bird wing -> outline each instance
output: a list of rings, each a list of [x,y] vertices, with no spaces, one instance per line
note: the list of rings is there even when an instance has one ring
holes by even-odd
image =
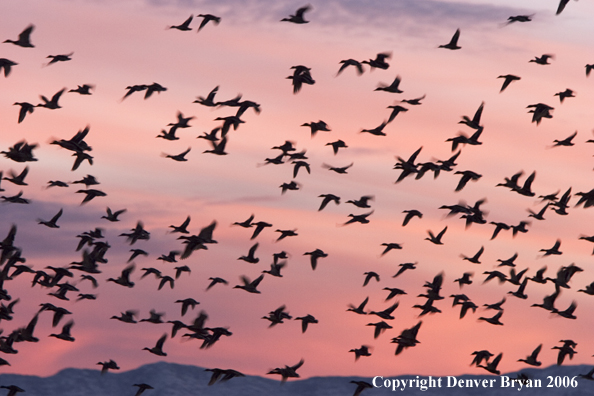
[[[55,222],[59,219],[63,212],[63,209],[59,209],[61,210],[50,220],[50,223],[54,223],[55,225]]]
[[[163,350],[162,349],[163,345],[167,337],[167,336],[166,332],[157,342],[155,348]]]
[[[475,113],[474,118],[473,116],[472,122],[476,124],[477,126],[480,122],[480,120],[484,106],[484,102],[483,101]],[[459,34],[459,31],[458,32]]]
[[[298,18],[303,19],[303,14],[311,9],[311,6],[309,5],[306,6],[302,7],[297,10],[295,16]]]
[[[255,252],[259,245],[259,243],[255,243],[249,250],[248,255],[250,257],[254,257]]]
[[[451,41],[450,41],[449,45],[456,46],[459,39],[460,33],[460,29],[457,29],[453,36],[452,37]]]
[[[250,285],[254,287],[254,288],[257,287],[262,280],[264,276],[263,274],[250,283]]]
[[[540,353],[542,346],[542,344],[540,344],[532,353],[529,357],[535,360],[536,360],[539,353]]]
[[[66,88],[64,88],[52,96],[51,102],[55,103],[56,105],[61,95],[65,92]]]
[[[30,41],[30,36],[32,32],[34,29],[34,25],[29,25],[27,28],[22,31],[19,35],[19,41]]]
[[[448,227],[447,226],[437,235],[437,239],[440,240],[442,236],[443,236],[446,231]]]

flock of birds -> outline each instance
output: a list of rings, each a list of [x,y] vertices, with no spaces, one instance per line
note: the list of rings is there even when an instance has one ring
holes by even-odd
[[[62,305],[85,300],[97,300],[97,294],[85,291],[86,286],[99,289],[102,283],[111,282],[126,288],[133,288],[138,281],[150,276],[158,279],[158,290],[174,287],[179,278],[190,275],[192,268],[182,262],[215,244],[217,222],[213,221],[194,234],[189,231],[191,216],[178,225],[169,225],[170,232],[178,236],[179,248],[157,258],[175,265],[173,274],[149,266],[142,268],[142,276],[135,276],[136,261],[150,254],[135,243],[150,240],[150,233],[140,220],[129,232],[119,234],[131,245],[131,255],[118,277],[103,279],[102,272],[110,247],[101,226],[80,233],[77,249],[82,255],[81,260],[62,267],[48,266],[41,268],[28,265],[19,244],[18,224],[13,224],[0,245],[0,322],[5,330],[0,337],[0,365],[10,365],[10,356],[18,353],[17,346],[24,342],[43,342],[34,334],[38,320],[51,314],[53,327],[61,326],[61,331],[47,335],[66,342],[75,342],[74,319],[62,321],[72,313]],[[504,304],[508,298],[529,299],[526,290],[536,283],[550,288],[550,293],[539,303],[531,304],[566,319],[576,319],[576,302],[565,308],[554,304],[561,291],[572,288],[571,282],[583,269],[574,264],[562,266],[551,276],[546,275],[546,266],[530,276],[527,269],[516,270],[517,254],[508,259],[500,259],[497,270],[484,271],[483,283],[492,280],[518,287],[496,302],[481,304],[486,312],[495,312],[477,319],[493,326],[503,326]],[[454,154],[448,159],[431,162],[418,162],[422,146],[406,159],[399,157],[394,169],[399,171],[396,184],[407,178],[421,179],[428,171],[436,178],[442,173],[450,172],[461,177],[454,191],[462,191],[469,181],[476,182],[483,176],[470,170],[455,170],[462,146],[481,145],[483,102],[472,117],[464,116],[460,122],[472,130],[472,135],[460,134],[447,140]],[[177,336],[199,341],[201,349],[207,349],[233,335],[229,328],[207,326],[208,314],[202,310],[193,321],[173,320],[163,321],[164,314],[152,310],[147,318],[138,319],[138,311],[128,310],[110,318],[130,325],[140,322],[171,325],[171,333],[159,334],[154,346],[147,346],[142,349],[161,357],[167,356],[166,343]],[[220,102],[216,86],[204,97],[200,96],[193,102],[205,107],[233,109],[234,114],[215,118],[221,125],[198,137],[209,142],[211,148],[203,152],[221,156],[227,154],[227,138],[245,122],[241,117],[250,109],[260,115],[260,104],[238,97]],[[511,230],[513,235],[528,232],[529,218],[514,225],[487,220],[482,199],[472,205],[458,204],[441,206],[448,216],[459,216],[467,225],[478,224],[494,227],[491,239],[497,238],[502,232]],[[27,296],[20,290],[11,290],[11,281],[18,277],[31,277],[32,286],[47,289],[52,302],[44,302],[26,326],[9,328],[14,316],[18,314],[19,301]],[[572,205],[587,208],[594,205],[594,190],[574,193],[570,187],[559,197],[560,192],[538,196],[544,206],[537,212],[530,210],[529,217],[541,222],[547,212],[565,216]],[[312,173],[305,150],[299,152],[292,141],[272,147],[279,154],[265,159],[263,165],[292,164],[292,180],[279,186],[281,194],[300,189],[301,184],[295,181],[300,172]],[[92,148],[87,142],[91,130],[88,126],[68,139],[52,140],[51,144],[69,152],[74,159],[71,170],[75,171],[86,162],[93,166]],[[70,90],[62,89],[49,98],[41,96],[42,103],[14,102],[19,107],[17,122],[22,124],[39,108],[60,110],[60,100],[65,93],[92,95],[96,86],[84,84]],[[381,319],[366,325],[373,328],[374,340],[393,327],[394,313],[400,303],[396,302],[382,310],[367,310],[368,297],[358,305],[349,305],[347,311]],[[437,304],[447,297],[441,294],[446,274],[442,272],[424,284],[423,303],[414,305],[419,317],[442,313]],[[260,295],[259,285],[268,277],[280,277],[291,254],[282,251],[273,255],[269,270],[264,270],[253,280],[244,275],[234,288]],[[397,356],[420,343],[423,338],[423,321],[419,320],[413,327],[403,329],[391,339]],[[350,59],[340,61],[337,76],[352,67],[360,76],[367,68],[385,70],[389,68],[390,53],[380,53],[375,58],[361,61]],[[308,314],[293,318],[282,305],[262,318],[272,327],[291,319],[301,321],[302,333],[325,319]],[[497,185],[525,197],[537,197],[531,186],[537,174],[533,172],[521,181],[524,174],[521,170]],[[35,162],[37,145],[22,140],[0,153],[17,164]],[[366,212],[352,215],[341,225],[367,224],[374,213],[372,194],[344,202]],[[424,96],[392,105],[389,117],[377,127],[360,131],[376,136],[385,136],[384,128],[412,106],[421,106]],[[474,351],[472,365],[498,375],[503,354],[485,350]],[[289,77],[294,95],[316,83],[310,67],[295,64]],[[109,195],[100,189],[97,178],[90,174],[71,183],[85,186],[75,192],[84,195],[81,205]],[[167,28],[190,32],[195,19],[201,19],[197,31],[218,25],[222,18],[209,14],[199,14]],[[178,140],[177,131],[190,127],[194,116],[186,117],[179,111],[176,120],[156,137],[170,141]],[[0,171],[1,190],[27,186],[28,165],[19,173],[12,170],[5,176]],[[143,94],[145,99],[168,90],[160,83],[127,86],[122,101],[137,93]],[[250,240],[256,240],[261,232],[274,226],[252,215],[245,220],[235,222],[234,226],[252,230]],[[460,293],[451,295],[453,306],[460,309],[459,319],[482,308],[466,295]],[[557,364],[561,365],[576,354],[577,342],[564,338],[559,345],[545,347],[558,350]],[[298,363],[273,369],[265,374],[280,376],[281,381],[299,377],[298,370],[307,360],[302,358]],[[34,48],[34,25],[30,25],[13,40],[3,41],[24,48]],[[552,107],[543,103],[528,105],[534,123],[539,123],[546,118],[552,118]],[[213,368],[209,385],[245,375],[236,370]],[[4,211],[10,211],[13,204],[30,204],[22,190],[14,194],[1,196]],[[306,25],[311,6],[305,6],[280,21]],[[332,131],[327,123],[319,119],[300,126],[309,128],[312,137],[318,133]],[[330,254],[318,248],[302,254],[309,256],[312,270],[316,270],[319,262]],[[126,214],[126,209],[113,210],[108,206],[100,221],[114,223]],[[181,306],[181,318],[201,303],[189,297],[174,301]],[[326,210],[328,204],[340,204],[341,197],[329,193],[320,195],[319,211]],[[37,219],[40,226],[60,229],[61,209],[49,219]],[[237,258],[251,264],[258,264],[257,252],[260,242],[255,242],[246,254]],[[448,227],[436,232],[428,230],[427,243],[442,245]],[[541,366],[538,356],[543,347],[541,342],[528,357],[517,360],[532,366]],[[367,344],[349,350],[356,360],[371,356],[373,348]],[[376,90],[400,94],[401,77],[397,76],[390,85],[380,84]],[[424,216],[418,209],[406,209],[402,227]],[[461,50],[459,28],[448,43],[438,46],[443,49]],[[0,67],[7,79],[18,62],[1,58]],[[73,53],[49,56],[47,66],[72,60]],[[165,159],[180,162],[188,161],[189,149],[177,154],[161,154]],[[455,281],[461,288],[473,283],[474,272],[465,272]],[[561,239],[551,247],[540,249],[544,256],[561,255]],[[276,229],[277,241],[299,235],[295,229]],[[387,301],[408,293],[401,288],[385,287]],[[121,369],[114,360],[98,362],[102,373]],[[328,143],[335,155],[350,147],[341,139]],[[372,270],[364,273],[364,288],[371,282],[380,282],[380,275]],[[323,165],[328,171],[347,175],[352,164],[344,166]],[[382,256],[402,248],[401,243],[382,243]],[[416,268],[416,263],[401,263],[394,279]],[[502,74],[501,92],[521,77]],[[519,15],[509,17],[507,24],[530,22],[533,16]],[[206,290],[228,284],[228,280],[212,276]],[[373,385],[364,381],[353,381],[355,396]],[[554,146],[572,146],[576,133],[554,142]],[[59,180],[49,180],[46,188],[68,188],[70,183]],[[481,247],[475,255],[461,258],[478,265],[485,248]],[[575,96],[571,89],[556,93],[561,102]],[[529,61],[546,66],[552,56],[546,54]],[[8,396],[24,391],[18,385],[1,385],[9,391]],[[594,297],[594,282],[577,291]],[[148,383],[139,383],[136,396],[153,388]],[[561,0],[556,14],[563,12],[568,1]],[[594,381],[594,369],[581,377]],[[582,240],[594,243],[594,236],[581,236]],[[587,76],[594,65],[586,65]]]

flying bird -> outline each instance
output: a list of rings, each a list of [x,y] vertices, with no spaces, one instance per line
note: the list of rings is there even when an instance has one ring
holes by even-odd
[[[72,59],[71,57],[73,54],[73,52],[69,54],[54,55],[50,55],[46,57],[52,59],[44,66],[48,66],[54,63],[68,61]]]
[[[203,18],[197,30],[198,33],[207,23],[211,22],[217,25],[220,23],[221,19],[220,17],[210,14],[200,14],[195,17],[197,18]]]
[[[17,63],[5,58],[0,58],[0,73],[3,69],[5,77],[7,77],[11,74],[12,67],[18,65],[18,63]]]
[[[441,239],[445,233],[448,227],[447,226],[435,236],[432,232],[433,231],[428,230],[429,237],[427,238],[424,239],[427,240],[437,245],[442,245],[443,243],[441,240]]]
[[[362,75],[364,72],[363,66],[362,66],[361,62],[358,61],[353,59],[349,59],[347,60],[343,60],[339,62],[341,65],[338,72],[337,72],[336,76],[340,75],[344,69],[345,70],[348,66],[352,66],[355,67],[358,75]]]
[[[366,60],[361,62],[363,64],[368,64],[371,68],[372,71],[375,68],[386,70],[389,68],[389,64],[386,61],[386,59],[390,59],[392,54],[388,52],[384,52],[386,53],[379,53],[377,54],[375,59]]]
[[[63,213],[63,209],[60,209],[58,213],[52,217],[52,219],[48,221],[40,220],[39,218],[38,223],[46,226],[50,228],[59,228],[59,227],[56,223]]]
[[[540,65],[549,65],[551,64],[547,61],[550,59],[554,59],[554,55],[550,54],[543,54],[543,55],[539,57],[537,56],[533,59],[528,62],[533,62]]]
[[[192,30],[189,26],[193,19],[194,18],[193,15],[190,15],[182,24],[178,25],[174,25],[167,27],[170,29],[176,29],[182,31],[188,31]]]
[[[290,15],[288,18],[284,18],[280,20],[285,21],[297,24],[303,24],[308,23],[310,22],[304,19],[304,14],[313,8],[309,5],[302,7],[297,10],[294,15]]]
[[[444,48],[452,50],[457,50],[462,48],[458,46],[458,42],[460,34],[460,29],[457,29],[453,36],[452,37],[449,43],[444,45],[441,45],[437,48]]]
[[[8,39],[3,42],[6,43],[11,43],[18,46],[26,48],[34,48],[34,47],[31,43],[30,38],[31,34],[35,27],[35,26],[31,24],[20,33],[17,40],[12,40]]]
[[[506,74],[508,75],[501,75],[497,78],[504,78],[504,81],[502,86],[499,92],[503,92],[513,81],[517,81],[521,79],[520,77],[510,74]]]

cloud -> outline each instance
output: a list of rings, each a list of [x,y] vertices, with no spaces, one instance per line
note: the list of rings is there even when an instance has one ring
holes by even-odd
[[[421,0],[414,1],[400,0],[391,1],[373,0],[363,3],[356,0],[341,0],[314,4],[311,10],[305,14],[305,19],[311,20],[311,25],[336,26],[355,28],[359,26],[387,28],[398,31],[404,28],[411,33],[416,29],[418,33],[424,29],[447,26],[453,27],[461,25],[474,26],[486,23],[499,23],[506,20],[508,16],[524,12],[525,10],[507,5],[479,4],[455,1]],[[225,13],[226,17],[251,23],[266,21],[275,22],[295,12],[301,5],[293,1],[277,1],[273,3],[264,0],[242,1],[228,1],[223,4],[219,1],[209,0],[146,0],[147,5],[159,7],[171,7],[187,9],[200,9],[214,13]]]

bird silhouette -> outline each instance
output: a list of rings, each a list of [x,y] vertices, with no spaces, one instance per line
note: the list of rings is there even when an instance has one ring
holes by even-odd
[[[363,224],[367,224],[371,221],[370,220],[366,218],[375,212],[372,210],[373,211],[367,213],[358,215],[351,214],[347,215],[352,218],[346,222],[342,224],[343,226],[357,222]]]
[[[499,319],[500,319],[503,313],[503,311],[498,311],[494,316],[489,318],[485,317],[480,317],[477,319],[482,320],[483,320],[491,324],[496,325],[503,325],[503,323],[501,323]]]
[[[506,74],[508,75],[501,75],[497,77],[500,78],[504,78],[504,81],[501,88],[499,92],[503,92],[512,82],[520,80],[521,78],[517,76],[510,74]]]
[[[311,122],[302,124],[301,126],[306,126],[310,128],[312,138],[316,135],[318,131],[323,131],[327,132],[331,131],[331,130],[325,122],[321,120],[317,121],[319,122]]]
[[[227,285],[228,283],[226,280],[219,277],[212,277],[208,279],[211,280],[211,281],[206,289],[207,290],[211,289],[213,286],[219,283],[221,283]]]
[[[203,18],[197,30],[198,33],[207,23],[211,22],[217,25],[220,23],[221,19],[220,17],[210,14],[200,14],[195,17],[197,18]]]
[[[114,360],[110,360],[106,362],[101,362],[97,363],[97,365],[102,365],[101,374],[104,374],[108,372],[108,370],[119,370],[120,368]]]
[[[547,61],[550,59],[554,59],[554,55],[550,54],[543,54],[543,55],[539,57],[537,56],[533,59],[528,62],[533,62],[540,65],[547,65],[551,64]]]
[[[168,29],[176,29],[182,31],[188,31],[192,30],[189,26],[193,19],[194,18],[193,15],[190,15],[182,24],[178,25],[173,25],[168,27]]]
[[[366,275],[363,286],[367,286],[368,284],[371,279],[375,279],[378,282],[380,282],[380,278],[378,273],[371,271],[368,272],[365,272],[364,275]]]
[[[205,369],[205,371],[209,371],[213,372],[210,380],[208,384],[209,386],[214,384],[219,380],[221,382],[225,382],[233,378],[238,377],[246,377],[243,373],[232,369],[228,369],[224,370],[215,368],[216,369]]]
[[[370,346],[363,345],[359,348],[349,350],[349,352],[353,352],[355,355],[355,361],[356,361],[362,356],[371,356],[371,354],[369,351]]]
[[[191,219],[190,216],[187,216],[187,217],[181,225],[179,226],[169,225],[171,226],[168,227],[174,229],[170,232],[174,233],[177,232],[185,234],[188,234],[187,228],[189,224]]]
[[[309,324],[317,324],[318,320],[313,316],[309,314],[303,317],[297,317],[293,319],[296,320],[301,320],[302,322],[302,333],[305,333],[307,329]]]
[[[206,98],[199,96],[197,98],[193,103],[198,103],[208,107],[216,107],[219,103],[214,101],[214,98],[218,91],[219,87],[220,86],[216,86],[215,88],[210,91]]]
[[[300,91],[303,84],[314,85],[315,81],[312,77],[310,71],[312,69],[301,65],[291,67],[294,71],[293,75],[286,77],[292,80],[293,89],[293,93],[296,94]]]
[[[574,349],[577,344],[571,340],[560,340],[562,341],[559,341],[564,343],[561,347],[557,346],[556,346],[551,349],[557,349],[559,350],[557,360],[557,364],[558,366],[562,365],[564,361],[566,356],[569,356],[570,359],[572,359],[574,354],[577,353]]]
[[[382,243],[381,246],[385,246],[385,248],[383,252],[382,251],[381,256],[385,255],[385,254],[394,249],[399,250],[403,249],[402,248],[402,246],[400,244],[396,243]]]
[[[154,354],[158,356],[167,356],[167,354],[162,350],[163,346],[164,343],[167,337],[167,334],[164,334],[164,335],[160,337],[155,346],[155,347],[150,348],[146,347],[142,349],[144,350],[148,350],[149,352]]]
[[[15,385],[8,385],[10,386],[1,385],[0,388],[8,389],[9,391],[7,395],[5,396],[14,396],[18,393],[25,392],[25,390]]]
[[[374,388],[373,387],[373,385],[365,381],[355,381],[353,380],[349,382],[357,385],[357,387],[353,395],[354,396],[360,396],[361,393],[366,389]]]
[[[20,106],[18,121],[18,123],[21,123],[25,118],[27,114],[31,114],[33,113],[36,106],[30,103],[26,102],[15,102],[14,105],[16,105]]]
[[[500,375],[500,371],[496,369],[501,359],[503,354],[499,353],[491,362],[487,362],[486,366],[481,365],[477,363],[477,367],[479,367],[483,368],[491,373],[496,375]]]
[[[410,347],[414,347],[417,344],[421,342],[416,339],[419,330],[422,324],[422,321],[419,321],[416,325],[409,329],[406,329],[401,332],[399,336],[392,339],[391,343],[395,343],[399,345],[396,347],[395,355],[399,355],[403,350]]]
[[[336,76],[340,75],[344,69],[345,70],[348,66],[354,66],[356,70],[358,75],[362,75],[364,72],[363,66],[362,66],[361,62],[358,61],[353,59],[346,59],[348,60],[343,60],[339,62],[341,65],[338,72],[337,72]]]
[[[317,267],[318,259],[320,258],[324,258],[328,256],[329,255],[322,250],[320,249],[316,249],[313,251],[304,253],[304,255],[309,255],[310,257],[310,261],[312,269],[314,271]]]
[[[557,93],[553,96],[559,96],[560,102],[561,103],[563,103],[564,99],[570,97],[575,97],[574,93],[575,93],[574,91],[570,89],[566,89],[566,90]]]
[[[351,311],[361,315],[365,315],[368,313],[364,311],[365,307],[369,300],[369,297],[366,297],[366,298],[359,306],[355,307],[354,305],[350,304],[349,305],[349,309],[348,307],[347,311]]]
[[[395,278],[396,278],[407,270],[411,270],[416,269],[416,263],[402,263],[398,265],[401,267],[397,273],[392,277]]]
[[[133,386],[139,387],[135,395],[136,396],[140,396],[144,391],[154,389],[152,386],[144,383],[139,383],[141,384],[134,384]]]
[[[421,101],[427,96],[425,95],[421,96],[421,97],[413,99],[407,99],[400,101],[411,105],[421,105]]]
[[[309,5],[302,7],[297,10],[294,15],[290,15],[288,18],[284,18],[280,20],[285,21],[297,24],[302,24],[309,23],[309,21],[305,20],[304,17],[305,12],[306,12],[310,11],[312,7]]]
[[[331,146],[332,146],[334,154],[335,155],[337,154],[340,148],[348,148],[348,147],[345,142],[339,139],[338,141],[327,143],[326,146],[330,145]]]
[[[59,227],[56,223],[63,213],[63,209],[60,209],[58,213],[52,217],[52,219],[48,221],[40,220],[38,220],[39,224],[45,225],[46,226],[50,228],[59,228]]]
[[[469,278],[474,275],[473,274],[472,272],[465,272],[462,277],[454,280],[454,282],[458,282],[460,288],[464,285],[468,285],[472,284],[472,280]]]
[[[6,180],[11,182],[14,184],[22,186],[26,186],[28,185],[24,180],[28,173],[29,169],[29,167],[25,167],[21,173],[17,175],[13,170],[10,170],[10,177],[6,177],[2,178],[0,177],[2,180]]]
[[[507,21],[506,25],[508,25],[515,22],[528,22],[532,21],[532,16],[530,15],[519,15],[515,16],[512,16],[508,17],[508,21]]]
[[[256,226],[256,227],[250,239],[255,239],[261,232],[264,228],[273,227],[271,226],[273,225],[263,221],[261,221],[251,224]]]
[[[35,26],[31,24],[20,33],[17,40],[12,40],[8,39],[3,42],[6,43],[11,43],[18,46],[26,48],[34,48],[30,40],[31,33],[32,33],[35,27]]]
[[[248,255],[239,257],[238,260],[242,260],[252,264],[255,264],[259,262],[259,258],[254,257],[255,253],[255,252],[259,245],[259,243],[255,243],[249,250]]]
[[[377,54],[375,59],[366,60],[361,62],[363,64],[368,64],[371,68],[372,71],[374,68],[378,68],[383,70],[387,70],[389,68],[389,64],[386,61],[386,59],[390,59],[392,54],[388,52],[383,52],[385,53],[379,53]]]
[[[245,276],[240,276],[241,281],[242,279],[243,285],[237,285],[233,287],[235,288],[239,288],[244,290],[250,293],[260,294],[261,293],[257,288],[264,276],[263,274],[257,278],[252,281],[250,281],[250,279]]]
[[[51,99],[46,99],[48,98],[40,94],[40,97],[43,101],[43,103],[37,105],[36,107],[44,107],[52,110],[61,108],[61,107],[58,102],[61,96],[66,90],[66,88],[63,88],[63,89],[54,94]]]
[[[388,320],[393,320],[395,316],[391,316],[393,312],[399,305],[398,301],[391,306],[387,308],[382,311],[371,311],[367,314],[372,315],[376,315],[383,319]]]
[[[559,249],[561,242],[560,240],[557,240],[551,249],[540,249],[540,251],[544,252],[543,257],[545,256],[554,255],[561,255],[562,253]]]
[[[57,334],[50,334],[49,336],[57,338],[66,341],[73,342],[75,341],[74,337],[71,336],[71,329],[75,322],[71,320],[63,326],[61,333]]]
[[[463,120],[458,123],[464,124],[470,127],[470,128],[478,130],[482,128],[481,124],[480,126],[480,121],[484,107],[484,102],[482,102],[478,109],[476,111],[472,119],[471,119],[467,116],[462,116]]]
[[[435,236],[430,230],[427,231],[429,236],[428,238],[425,238],[425,240],[428,240],[433,243],[437,245],[442,245],[443,243],[441,240],[441,239],[445,233],[448,227],[447,226]]]
[[[359,132],[363,133],[364,132],[369,133],[376,136],[386,136],[386,135],[383,131],[383,130],[388,123],[388,121],[383,121],[378,127],[371,129],[363,129]]]
[[[333,202],[338,205],[340,204],[340,197],[337,196],[332,194],[323,194],[318,197],[322,197],[324,198],[318,210],[319,211],[323,210],[327,205],[328,203]]]
[[[483,306],[487,307],[484,309],[491,309],[499,311],[502,311],[503,309],[501,306],[506,302],[506,298],[504,297],[503,296],[502,300],[496,303],[492,304],[483,304]]]
[[[78,85],[76,89],[72,89],[67,92],[70,92],[77,93],[81,95],[91,95],[91,89],[93,89],[96,87],[93,85],[88,84],[84,84],[82,85]]]
[[[174,160],[174,161],[183,162],[188,160],[184,157],[190,152],[191,148],[191,147],[179,154],[175,155],[166,154],[162,154],[162,156],[166,158],[170,158]]]
[[[144,98],[145,100],[152,96],[153,93],[156,92],[158,93],[166,91],[167,89],[168,88],[164,87],[157,83],[153,83],[151,84],[146,86],[146,90]]]
[[[361,196],[359,199],[355,200],[349,200],[345,202],[347,203],[351,203],[356,206],[360,208],[369,208],[371,207],[368,202],[373,200],[376,198],[373,196]]]
[[[130,288],[134,286],[134,282],[130,282],[130,275],[134,270],[136,265],[132,264],[128,266],[123,270],[122,271],[120,277],[113,279],[115,278],[108,278],[107,281],[111,281],[117,284]]]
[[[457,29],[450,41],[450,42],[444,45],[441,45],[437,48],[444,48],[452,50],[456,50],[461,49],[461,48],[462,47],[458,46],[458,42],[460,34],[460,29]]]
[[[399,89],[399,85],[401,81],[401,77],[397,75],[393,82],[389,85],[388,85],[381,83],[380,84],[375,90],[376,91],[383,91],[391,93],[402,93],[403,91]],[[387,121],[391,123],[391,120]],[[393,116],[392,119],[394,118]]]
[[[304,361],[302,358],[298,363],[292,366],[285,365],[285,367],[283,368],[276,368],[268,372],[267,374],[276,374],[281,375],[281,382],[285,383],[288,378],[298,378],[300,377],[298,373],[295,371],[298,369],[303,365]]]
[[[381,321],[377,323],[368,323],[367,326],[373,326],[374,328],[374,339],[377,339],[385,330],[393,328],[394,327],[388,324],[384,321]]]
[[[571,135],[564,139],[560,140],[555,139],[553,147],[564,146],[573,146],[574,144],[572,141],[575,136],[577,135],[577,131]]]
[[[484,251],[484,246],[482,246],[479,250],[474,256],[470,257],[464,256],[466,255],[460,255],[464,258],[463,259],[475,264],[480,264],[480,260],[479,262],[480,257]]]
[[[46,57],[52,59],[44,66],[48,66],[55,63],[60,62],[68,61],[72,59],[71,57],[73,54],[73,52],[69,54],[54,55],[50,55]]]
[[[17,63],[5,58],[0,58],[0,73],[3,69],[4,71],[5,78],[9,76],[12,70],[12,67],[18,65],[18,63]]]

